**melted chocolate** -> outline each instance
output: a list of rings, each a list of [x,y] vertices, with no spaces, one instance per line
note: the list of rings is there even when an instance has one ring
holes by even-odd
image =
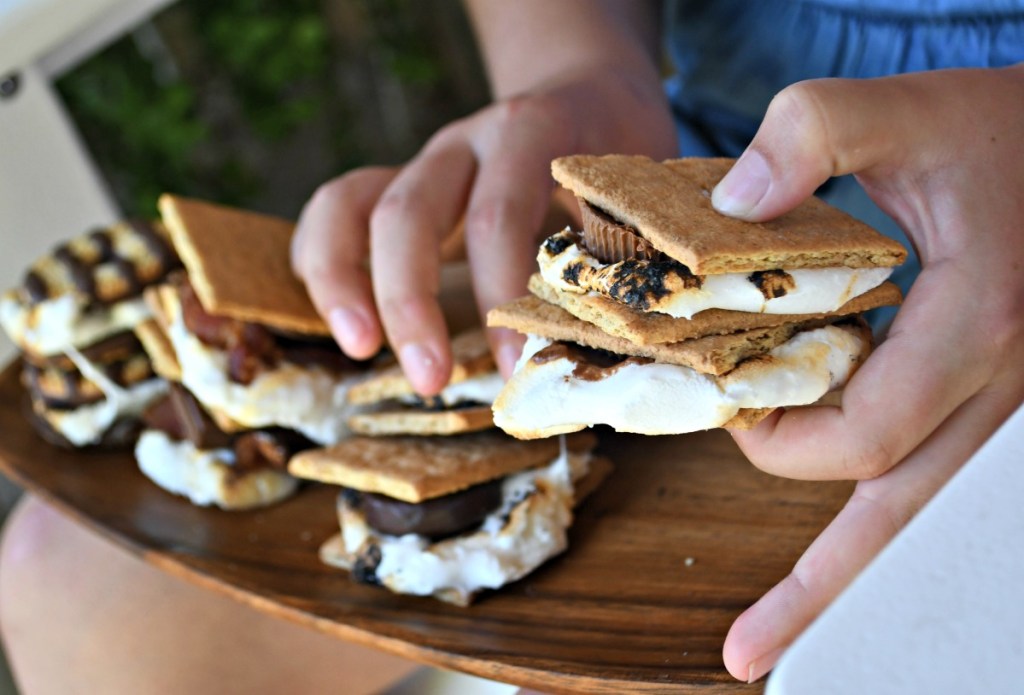
[[[189,441],[199,449],[213,449],[227,447],[231,441],[230,435],[222,431],[190,392],[178,383],[170,383],[168,396],[178,423],[174,428],[175,432],[182,431],[183,435],[175,438]],[[169,430],[163,430],[169,434],[173,434]]]
[[[23,282],[23,287],[30,303],[39,303],[48,299],[48,287],[46,283],[36,270],[30,270],[25,276]]]
[[[627,364],[648,364],[654,361],[650,358],[622,355],[609,351],[566,342],[556,342],[543,348],[531,357],[532,362],[539,365],[558,359],[566,359],[574,363],[573,377],[585,381],[598,381],[608,377]]]
[[[241,472],[268,467],[286,471],[288,461],[297,453],[311,448],[316,445],[300,433],[282,428],[270,428],[263,430],[246,432],[236,436],[233,445],[236,459],[234,470]]]
[[[388,535],[399,536],[411,533],[437,539],[451,536],[477,526],[492,512],[500,506],[502,498],[502,479],[496,479],[452,494],[418,503],[408,503],[375,493],[358,493],[358,500],[353,505],[351,492],[346,493],[350,505],[360,508],[365,515],[367,523],[375,530]]]
[[[127,222],[143,242],[150,253],[156,259],[159,266],[164,269],[164,273],[181,265],[179,258],[170,245],[155,229],[150,223],[144,220],[132,219]]]

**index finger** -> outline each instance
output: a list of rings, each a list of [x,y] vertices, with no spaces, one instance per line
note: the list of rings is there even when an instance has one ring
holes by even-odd
[[[451,373],[451,352],[444,317],[438,299],[440,279],[440,247],[460,218],[476,168],[475,156],[456,128],[449,127],[438,134],[413,161],[408,164],[383,193],[371,217],[371,275],[378,311],[389,341],[415,390],[422,395],[435,395],[446,385]]]
[[[481,162],[466,214],[466,244],[473,274],[473,284],[479,310],[484,318],[490,309],[524,294],[530,274],[536,270],[536,258],[542,224],[548,211],[554,186],[550,172],[551,161],[567,149],[563,134],[558,132],[557,121],[545,115],[536,103],[521,103],[514,100],[497,106],[505,111],[498,116],[507,126],[500,131],[484,131],[473,141]],[[517,333],[504,329],[491,329],[487,335],[502,374],[510,375],[521,351],[523,339]]]

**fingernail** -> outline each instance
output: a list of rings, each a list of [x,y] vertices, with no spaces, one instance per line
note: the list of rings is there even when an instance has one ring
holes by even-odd
[[[329,311],[327,321],[332,334],[345,351],[358,351],[358,347],[364,342],[370,331],[370,322],[363,312],[355,309],[343,307],[337,307]]]
[[[505,344],[500,347],[498,352],[497,359],[499,370],[507,379],[513,372],[516,364],[520,357],[523,348],[509,344]]]
[[[432,351],[420,343],[408,343],[400,348],[399,353],[400,361],[407,376],[418,392],[422,392],[433,378],[439,361]]]
[[[748,683],[752,683],[761,678],[772,669],[784,650],[780,648],[771,651],[759,657],[750,663],[748,669]]]
[[[766,159],[758,151],[748,149],[740,158],[730,171],[718,184],[712,192],[711,201],[715,209],[724,214],[732,216],[743,217],[751,213],[767,192],[771,181],[771,173]]]

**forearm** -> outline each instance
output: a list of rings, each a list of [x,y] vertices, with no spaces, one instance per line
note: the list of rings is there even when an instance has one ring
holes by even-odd
[[[639,84],[656,88],[661,84],[658,69],[659,41],[657,26],[658,3],[648,0],[465,0],[487,69],[495,99],[499,100],[535,91],[562,82],[569,76],[605,71],[628,75]]]
[[[547,99],[577,138],[569,147],[574,152],[629,152],[661,159],[677,155],[678,147],[658,65],[658,1],[651,0],[466,0],[490,78],[495,101],[515,104],[516,100],[533,97]]]

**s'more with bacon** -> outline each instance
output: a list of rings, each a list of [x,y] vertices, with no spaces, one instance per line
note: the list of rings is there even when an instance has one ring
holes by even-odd
[[[167,282],[146,292],[157,319],[137,331],[157,367],[172,384],[168,397],[145,412],[147,426],[135,451],[140,468],[158,484],[199,504],[212,504],[231,509],[260,506],[287,497],[297,485],[285,470],[293,454],[311,447],[333,444],[350,435],[347,420],[355,411],[347,399],[349,388],[366,374],[372,363],[351,361],[339,350],[301,283],[291,272],[288,255],[294,224],[283,219],[166,194],[159,201],[160,212],[187,272],[173,274]]]
[[[725,217],[711,208],[710,193],[735,160],[694,158],[656,162],[644,157],[575,155],[553,161],[553,178],[578,197],[583,229],[564,229],[543,242],[538,253],[539,272],[529,282],[530,295],[492,310],[487,324],[514,329],[528,336],[522,358],[494,406],[495,423],[518,438],[543,437],[605,423],[616,430],[646,434],[673,434],[720,427],[751,428],[776,408],[812,404],[828,392],[842,387],[869,353],[873,338],[860,313],[902,301],[900,291],[887,278],[907,256],[903,246],[815,197],[775,220],[758,224]]]

